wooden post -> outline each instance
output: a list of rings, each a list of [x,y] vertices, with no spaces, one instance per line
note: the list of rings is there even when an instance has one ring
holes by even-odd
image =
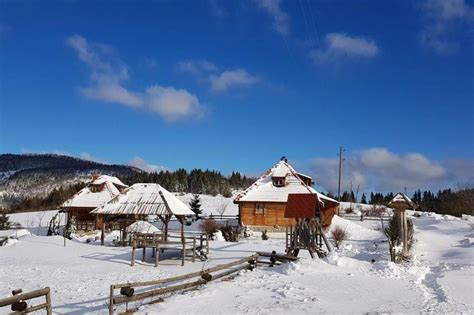
[[[193,264],[195,262],[196,252],[196,238],[194,235],[193,240],[193,247],[192,251],[193,253],[192,260]]]
[[[160,245],[156,244],[155,253],[155,267],[158,267],[159,257],[159,246]]]
[[[135,257],[136,243],[137,242],[133,241],[132,246],[131,262],[131,266],[134,266],[135,261]]]
[[[104,246],[105,236],[105,224],[104,220],[105,222],[104,218],[102,221],[101,232],[101,246]]]
[[[182,266],[184,266],[186,250],[185,245],[184,228],[184,216],[179,216],[178,219],[181,225],[181,234],[182,252]]]
[[[406,214],[404,206],[403,208],[398,208],[401,226],[401,241],[403,242],[402,253],[403,256],[406,257],[409,255],[408,244],[408,232]]]
[[[165,224],[164,239],[166,243],[168,239],[168,230],[169,216],[167,215],[165,215]]]
[[[46,296],[47,311],[47,315],[51,315],[52,314],[52,310],[51,295],[50,289],[51,288],[47,287],[47,292],[45,298]]]
[[[114,285],[112,285],[110,286],[110,290],[109,307],[109,315],[113,315],[113,311],[114,307],[113,309],[114,301]]]

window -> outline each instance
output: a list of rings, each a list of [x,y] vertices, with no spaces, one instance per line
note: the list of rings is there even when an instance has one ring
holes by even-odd
[[[285,186],[285,178],[283,177],[273,177],[273,185],[276,187],[281,187]]]
[[[255,206],[255,214],[264,214],[265,212],[265,205],[262,203],[256,203]]]

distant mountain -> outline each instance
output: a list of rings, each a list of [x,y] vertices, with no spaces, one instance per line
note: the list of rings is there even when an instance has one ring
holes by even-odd
[[[63,155],[51,154],[2,154],[0,157],[0,206],[7,203],[8,199],[24,196],[44,196],[51,192],[55,188],[61,187],[88,180],[92,174],[106,174],[120,177],[143,173],[143,171],[134,167],[122,165],[110,165]]]
[[[164,171],[149,173],[138,168],[122,165],[110,165],[63,155],[51,154],[1,154],[0,159],[0,208],[16,211],[28,209],[48,209],[56,207],[83,187],[93,174],[104,174],[116,176],[128,185],[140,182],[145,183],[158,183],[170,191],[177,192],[185,192],[214,195],[220,194],[226,197],[232,196],[232,191],[244,189],[251,185],[256,179],[233,171],[230,176],[226,176],[217,171],[194,169],[189,172],[184,169],[178,169],[174,171]]]

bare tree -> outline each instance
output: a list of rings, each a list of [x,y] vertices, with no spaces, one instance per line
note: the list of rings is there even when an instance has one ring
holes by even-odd
[[[229,204],[229,199],[226,199],[222,198],[219,202],[216,207],[216,211],[220,214],[222,220],[222,217],[227,209],[227,208]]]
[[[42,225],[43,220],[45,216],[45,212],[43,211],[37,213],[38,222],[37,233],[39,236]]]

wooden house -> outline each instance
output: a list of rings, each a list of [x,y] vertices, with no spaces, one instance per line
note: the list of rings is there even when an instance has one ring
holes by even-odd
[[[61,208],[67,211],[69,218],[75,217],[78,228],[84,227],[95,229],[101,228],[101,218],[95,214],[89,213],[94,209],[104,204],[119,194],[128,186],[126,185],[116,177],[105,175],[93,175],[91,181],[81,190],[72,197],[63,203]]]
[[[329,226],[339,204],[337,201],[318,192],[310,186],[313,184],[312,177],[296,172],[294,169],[284,158],[271,168],[265,173],[253,184],[242,193],[237,196],[234,201],[239,207],[240,224],[251,226],[276,226],[281,227],[295,224],[296,220],[292,218],[285,218],[285,210],[289,194],[316,194],[320,202],[323,227]]]

